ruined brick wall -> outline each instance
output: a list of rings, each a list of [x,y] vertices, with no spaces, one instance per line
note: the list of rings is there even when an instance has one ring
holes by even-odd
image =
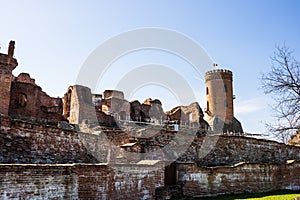
[[[156,119],[156,121],[161,122],[165,120],[166,118],[166,116],[163,110],[161,101],[157,99],[152,100],[151,98],[147,98],[142,105],[142,107],[144,107],[146,111],[145,113],[148,113],[150,120],[152,120],[154,123]],[[147,105],[151,106],[150,107],[149,109]]]
[[[207,129],[209,125],[203,118],[204,116],[204,114],[201,108],[197,102],[193,102],[195,103],[192,103],[188,106],[178,106],[167,112],[167,114],[169,118],[169,120],[173,121],[177,121],[177,123],[181,123],[183,125],[191,125],[195,127],[202,127],[205,129]]]
[[[88,120],[90,124],[91,123],[98,123],[95,110],[95,107],[92,101],[92,97],[91,90],[87,87],[79,85],[69,86],[68,91],[64,96],[64,100],[63,113],[64,117],[68,119],[71,124],[80,124],[84,121],[82,120]]]
[[[242,163],[234,166],[220,167],[202,167],[195,164],[178,164],[177,167],[178,172],[177,175],[178,184],[184,185],[182,189],[184,195],[191,196],[206,196],[237,193],[251,193],[264,192],[285,189],[300,190],[300,162],[294,162],[287,164],[252,164]]]
[[[15,199],[19,198],[26,199],[107,199],[154,199],[155,193],[155,188],[163,185],[164,175],[163,168],[157,169],[157,166],[147,165],[120,165],[114,166],[114,169],[105,164],[89,165],[80,165],[76,164],[58,165],[6,165],[0,164],[0,199]]]
[[[42,121],[50,123],[57,123],[62,117],[62,102],[61,98],[53,98],[48,95],[44,92],[42,90],[37,84],[36,86],[34,79],[30,78],[29,74],[22,73],[12,81],[11,86],[11,94],[9,110],[9,115],[13,117],[17,117],[17,118]]]
[[[4,54],[0,53],[0,114],[8,115],[9,111],[10,96],[11,86],[11,82],[13,77],[12,72],[17,66],[18,64],[17,59],[13,58],[14,54],[14,47],[15,43],[14,41],[10,41],[8,50],[7,54]]]
[[[164,173],[162,169],[151,170],[145,165],[138,165],[130,164],[130,167],[118,163],[117,167],[122,167],[116,172],[105,166],[92,164],[72,165],[30,165],[13,165],[4,163],[105,163],[128,162],[135,163],[143,159],[150,159],[165,158],[158,144],[167,144],[177,133],[173,131],[157,131],[162,136],[149,139],[144,147],[144,151],[150,153],[154,157],[138,157],[142,154],[126,157],[126,152],[117,146],[129,143],[134,136],[120,130],[94,128],[92,134],[83,133],[61,129],[54,127],[17,120],[13,120],[8,117],[0,116],[0,162],[5,164],[0,165],[0,194],[4,197],[18,198],[24,196],[31,198],[37,198],[41,195],[46,195],[47,198],[79,198],[88,197],[93,199],[98,198],[118,198],[131,199],[131,196],[125,196],[127,190],[138,199],[145,197],[153,198],[155,187],[163,185]],[[239,137],[222,136],[217,140],[216,145],[206,157],[200,158],[201,150],[200,144],[213,145],[213,136],[209,137],[196,137],[189,150],[178,165],[178,184],[184,184],[183,190],[185,195],[220,194],[224,191],[237,193],[245,191],[254,192],[261,187],[265,190],[282,189],[299,189],[299,165],[300,148],[270,141]],[[244,160],[251,163],[229,167],[200,167],[197,165],[229,165]],[[142,151],[141,144],[138,140],[130,151],[138,153]],[[286,165],[287,159],[295,159],[299,161]],[[141,133],[146,135],[155,133],[145,131]],[[210,141],[204,144],[204,140]],[[137,172],[132,174],[127,172]]]
[[[40,124],[31,123],[18,120],[13,120],[8,117],[0,116],[0,163],[69,163],[96,162],[96,159],[93,158],[87,150],[80,136],[77,132],[69,130],[65,130]]]
[[[114,97],[110,97],[112,98],[106,99],[104,100],[102,108],[102,111],[106,113],[108,115],[115,115],[113,116],[117,119],[115,120],[128,120],[130,115],[130,103],[127,101],[126,100]],[[106,105],[106,109],[103,109],[105,107]],[[101,121],[101,118],[98,120]]]
[[[54,165],[18,165],[0,164],[0,199],[78,199],[78,192],[74,190],[78,184],[77,178],[74,173],[72,166]]]
[[[110,97],[117,98],[123,100],[124,100],[124,93],[122,91],[112,90],[105,90],[103,94],[104,98],[105,99],[112,98]]]
[[[116,126],[116,122],[113,116],[105,114],[104,112],[100,111],[94,111],[96,112],[96,116],[99,121],[99,125],[104,126],[110,127],[114,127]]]
[[[164,112],[163,111],[162,106],[160,101],[156,99],[155,100],[151,100],[148,99],[145,101],[146,102],[142,104],[138,101],[137,100],[130,102],[130,114],[131,120],[135,121],[148,122],[160,122],[164,121],[166,117]]]
[[[232,165],[240,162],[261,163],[284,163],[288,160],[296,160],[300,161],[300,147],[292,146],[277,142],[268,140],[251,138],[239,136],[207,136],[205,137],[196,137],[194,141],[187,151],[185,155],[180,158],[179,161],[184,162],[196,162],[201,165],[208,166],[228,165]]]
[[[152,156],[143,159],[164,159],[163,147],[173,141],[178,133],[176,131],[172,131],[149,129],[143,129],[142,133],[134,129],[127,132],[123,130],[97,127],[83,133],[70,130],[61,129],[43,124],[13,120],[8,117],[0,116],[0,163],[67,163],[98,162],[134,162],[138,161],[142,158],[140,154],[127,157],[125,150],[119,146],[134,142],[136,147],[132,151],[138,153],[145,152]],[[221,136],[217,138],[214,136],[195,136],[194,140],[183,156],[177,160],[181,162],[195,162],[201,165],[209,166],[226,165],[231,165],[239,162],[262,163],[284,163],[290,159],[300,160],[300,147],[292,146],[281,143],[265,140],[242,137],[226,136]],[[206,153],[206,147],[211,147]],[[179,146],[181,141],[177,141]],[[87,132],[91,130],[91,134]],[[125,161],[128,157],[129,161]]]
[[[116,162],[137,162],[140,160],[139,156],[130,156],[126,159],[132,159],[131,161],[127,161],[124,157],[123,149],[119,146],[130,142],[130,135],[120,130],[106,129],[93,130],[93,133],[86,133],[63,129],[39,123],[28,122],[9,118],[10,117],[0,116],[0,163],[75,163]]]

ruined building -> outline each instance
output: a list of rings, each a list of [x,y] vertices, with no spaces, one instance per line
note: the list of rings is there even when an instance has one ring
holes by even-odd
[[[31,78],[29,74],[22,73],[17,77],[13,77],[12,71],[16,68],[18,64],[17,60],[13,57],[14,53],[15,43],[16,42],[12,41],[9,43],[8,54],[0,54],[0,113],[2,114],[11,116],[17,118],[35,121],[39,121],[51,124],[57,124],[58,121],[62,120],[62,102],[61,98],[52,98],[42,91],[42,88],[35,84],[35,80]]]
[[[186,125],[208,129],[209,125],[216,132],[243,132],[240,122],[233,116],[233,101],[234,97],[232,93],[232,71],[220,69],[206,72],[206,92],[207,106],[206,110],[208,124],[204,119],[203,111],[197,102],[192,103],[188,106],[178,106],[165,113],[162,108],[162,103],[158,100],[147,99],[142,103],[136,100],[130,102],[125,99],[123,92],[114,90],[106,90],[103,94],[92,94],[89,88],[78,85],[70,86],[63,98],[54,98],[47,95],[39,86],[35,84],[35,80],[31,78],[29,74],[22,73],[17,77],[13,76],[12,71],[16,68],[18,64],[17,60],[13,57],[15,43],[11,40],[7,54],[0,54],[0,92],[1,96],[0,113],[11,116],[15,118],[45,122],[51,124],[56,124],[60,121],[66,121],[71,124],[80,124],[84,119],[89,120],[89,123],[99,123],[104,126],[116,126],[116,120],[127,120],[159,124],[171,121],[183,126]]]
[[[219,132],[242,132],[242,127],[233,115],[232,71],[224,70],[209,71],[206,75],[207,108],[208,122],[203,119],[204,114],[198,103],[192,103],[187,106],[179,106],[165,113],[159,100],[147,98],[142,104],[138,101],[127,102],[122,91],[107,90],[102,94],[93,94],[89,88],[78,85],[70,86],[62,98],[54,98],[47,95],[28,74],[22,73],[16,77],[11,74],[18,64],[14,56],[14,42],[10,42],[8,53],[0,55],[0,199],[156,199],[160,200],[189,196],[211,196],[223,194],[265,192],[283,189],[300,190],[300,147],[262,139],[257,139],[239,135],[197,134],[198,128],[206,130],[210,127]],[[291,140],[289,144],[299,144],[299,134]],[[174,124],[181,127],[177,130],[170,129],[167,125]],[[76,129],[80,126],[87,129]]]
[[[124,97],[123,92],[115,90],[105,90],[103,94],[92,94],[90,89],[86,87],[78,85],[74,85],[69,87],[63,98],[63,118],[72,124],[81,124],[84,120],[88,120],[88,123],[98,123],[103,126],[107,126],[111,127],[116,126],[118,121],[131,121],[153,123],[160,124],[164,121],[165,117],[165,113],[163,111],[161,102],[158,100],[146,99],[144,103],[141,104],[139,101],[135,100],[131,102],[127,101]]]
[[[210,125],[204,120],[204,114],[200,106],[197,102],[193,102],[195,103],[192,103],[188,106],[178,106],[169,111],[166,112],[167,115],[169,120],[174,121],[182,126],[198,127],[202,129],[207,130],[208,129]]]

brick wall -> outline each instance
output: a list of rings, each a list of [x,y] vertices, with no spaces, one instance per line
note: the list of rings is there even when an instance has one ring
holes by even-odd
[[[0,53],[0,99],[0,114],[8,115],[9,110],[10,96],[11,87],[12,73],[13,70],[18,64],[17,60],[12,57],[12,55],[8,55]]]
[[[271,191],[282,189],[300,190],[300,161],[287,164],[255,164],[243,163],[232,166],[207,167],[199,166],[193,163],[188,164],[186,163],[177,165],[177,179],[179,184],[183,185],[182,191],[184,195],[191,196],[208,196],[235,193],[253,193]]]
[[[34,79],[31,79],[29,75],[23,73],[18,76],[15,81],[12,81],[11,86],[11,94],[9,110],[9,115],[15,117],[28,120],[35,120],[42,121],[50,123],[56,123],[62,119],[62,102],[61,98],[53,98],[49,96],[44,92],[43,92],[41,87],[37,86],[34,81]]]
[[[70,163],[105,163],[128,162],[134,163],[140,160],[139,156],[134,155],[126,159],[122,157],[127,152],[118,147],[118,145],[129,143],[133,136],[128,134],[121,130],[105,129],[94,129],[93,134],[82,133],[39,124],[12,119],[8,117],[0,116],[0,162],[5,163],[0,166],[0,190],[2,197],[18,198],[25,195],[29,198],[39,198],[39,194],[48,198],[82,198],[87,197],[92,198],[119,198],[130,199],[125,191],[132,191],[129,195],[137,195],[133,197],[140,198],[153,197],[155,188],[164,184],[164,172],[162,168],[153,170],[153,166],[141,165],[127,165],[117,164],[113,170],[105,165],[85,164],[66,164]],[[183,190],[185,195],[202,195],[221,194],[225,192],[231,192],[235,193],[246,192],[264,191],[278,189],[299,189],[300,148],[265,140],[261,140],[242,137],[224,136],[217,138],[213,136],[196,137],[185,156],[180,159],[177,168],[178,183],[184,185]],[[158,154],[152,153],[154,157],[142,159],[156,159],[165,157],[159,149],[159,144],[168,143],[177,133],[173,131],[161,131],[160,141],[155,137],[148,141],[149,146],[143,146],[145,152],[152,152],[156,150]],[[229,167],[205,167],[202,165],[230,165],[244,160],[250,163]],[[138,153],[142,150],[138,140],[135,145],[128,149]],[[6,163],[51,163],[51,165],[31,164],[5,164]],[[207,155],[203,156],[206,147],[214,147]],[[299,161],[289,164],[285,164],[288,159],[294,159]],[[60,163],[58,166],[53,163]]]
[[[259,163],[286,163],[287,160],[291,160],[295,159],[300,161],[300,147],[293,146],[287,145],[283,143],[279,143],[274,141],[237,136],[207,136],[205,137],[196,137],[194,141],[184,156],[179,159],[182,162],[195,162],[200,165],[209,166],[228,165],[232,165],[240,162]]]
[[[154,199],[155,193],[155,188],[163,185],[164,175],[162,168],[151,165],[116,165],[112,168],[105,164],[89,165],[68,164],[64,165],[32,165],[28,164],[24,165],[6,165],[0,164],[0,199],[88,199]]]
[[[19,120],[13,120],[7,117],[0,116],[0,163],[69,163],[96,162],[96,159],[93,158],[86,148],[80,136],[83,135],[71,130],[65,130],[45,125],[26,122]]]
[[[93,130],[96,132],[90,133],[84,133],[73,130],[68,130],[42,124],[13,119],[4,116],[0,116],[0,163],[72,163],[118,162],[130,162],[123,157],[126,152],[118,146],[129,142],[130,137],[131,136],[120,130],[105,129]],[[137,162],[140,160],[139,156],[132,155],[127,157],[132,162]]]
[[[0,119],[0,163],[50,163],[117,162],[136,162],[142,159],[149,159],[156,160],[165,159],[164,151],[161,149],[171,141],[178,146],[185,142],[181,139],[173,139],[178,133],[174,131],[146,130],[139,134],[145,135],[146,139],[141,138],[133,129],[131,133],[116,129],[107,129],[95,128],[91,134],[62,129],[41,124],[12,119],[2,116]],[[242,137],[224,136],[217,137],[213,136],[197,136],[185,153],[178,161],[183,162],[194,162],[204,166],[232,165],[239,162],[260,163],[286,163],[287,160],[295,159],[300,161],[300,147],[286,145],[281,143],[265,140]],[[131,148],[123,149],[118,146],[129,143],[133,140],[137,143]],[[148,153],[146,157],[142,158],[140,152],[142,151]],[[136,152],[137,154],[128,155],[127,151]]]

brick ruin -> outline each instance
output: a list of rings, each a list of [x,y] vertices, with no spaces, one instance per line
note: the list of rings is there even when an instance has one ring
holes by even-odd
[[[207,83],[208,90],[207,97],[209,104],[204,111],[214,113],[208,123],[204,118],[204,113],[196,101],[188,106],[179,106],[167,112],[163,111],[160,100],[148,98],[142,103],[136,100],[129,102],[121,91],[107,90],[102,94],[93,94],[89,88],[78,85],[70,86],[62,98],[54,98],[47,95],[28,74],[22,73],[16,77],[11,74],[18,64],[17,60],[13,58],[15,42],[10,42],[8,54],[0,54],[0,147],[0,197],[6,199],[27,198],[72,199],[169,199],[173,196],[212,196],[222,194],[262,192],[281,189],[300,190],[300,147],[296,146],[299,136],[294,137],[288,145],[277,142],[240,136],[215,134],[210,129],[210,122],[224,117],[224,132],[242,130],[240,123],[234,118],[232,106],[223,117],[217,111],[213,96],[213,83]],[[233,101],[232,88],[226,85],[226,90],[218,91],[226,94],[217,101],[222,101],[222,105],[230,107],[225,101]],[[175,147],[182,151],[181,154],[170,152],[168,147]],[[226,84],[231,84],[230,79]],[[228,71],[222,71],[227,75]]]

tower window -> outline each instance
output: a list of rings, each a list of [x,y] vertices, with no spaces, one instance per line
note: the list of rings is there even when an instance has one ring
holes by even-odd
[[[224,100],[224,105],[225,109],[227,106],[227,102],[228,101]]]
[[[228,86],[224,85],[224,92],[227,93],[227,87]]]
[[[210,94],[209,93],[209,90],[207,86],[206,88],[206,95]]]
[[[27,95],[22,93],[20,93],[18,97],[18,103],[21,107],[25,107],[27,103]]]
[[[209,102],[207,100],[207,111],[209,111]]]

